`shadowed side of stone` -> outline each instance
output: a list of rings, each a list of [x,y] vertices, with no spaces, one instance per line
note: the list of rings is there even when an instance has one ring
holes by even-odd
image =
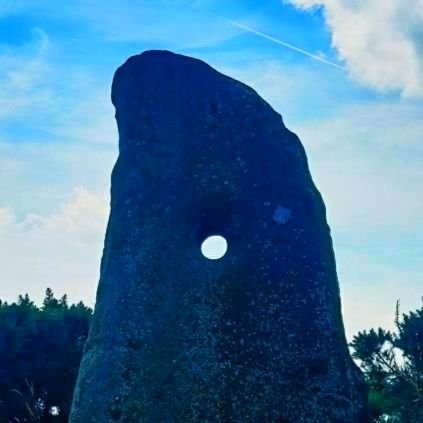
[[[119,157],[112,173],[111,210],[106,236],[94,318],[82,361],[72,409],[71,422],[365,422],[365,395],[363,381],[348,352],[341,315],[339,291],[331,239],[322,199],[311,179],[304,150],[296,135],[286,129],[280,116],[249,87],[219,73],[201,61],[164,51],[149,51],[130,59],[117,70],[113,81],[112,96],[119,132]],[[208,260],[201,254],[200,245],[208,235],[221,235],[228,241],[228,252],[220,260]]]

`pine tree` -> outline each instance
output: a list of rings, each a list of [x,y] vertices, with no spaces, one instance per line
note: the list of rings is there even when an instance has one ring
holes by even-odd
[[[43,301],[43,310],[54,310],[59,308],[60,304],[59,305],[59,300],[55,298],[54,294],[51,288],[48,287],[45,293],[45,297]]]

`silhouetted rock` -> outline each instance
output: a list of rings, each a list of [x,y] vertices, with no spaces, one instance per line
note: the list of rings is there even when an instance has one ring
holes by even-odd
[[[216,71],[201,61],[164,51],[149,51],[129,59],[115,74],[112,91],[120,137],[120,154],[112,174],[111,211],[106,237],[94,319],[81,366],[71,417],[72,423],[107,422],[355,422],[364,421],[365,395],[361,374],[350,358],[344,334],[334,256],[322,198],[311,179],[304,150],[297,136],[285,128],[281,117],[249,87]],[[202,256],[199,246],[208,235],[222,235],[228,242],[228,252],[221,260],[209,260]]]

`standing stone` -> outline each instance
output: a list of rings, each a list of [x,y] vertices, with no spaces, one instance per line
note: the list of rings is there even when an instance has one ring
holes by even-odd
[[[341,315],[340,299],[333,249],[323,201],[311,178],[304,150],[297,136],[286,128],[280,116],[251,88],[216,71],[201,61],[164,51],[149,51],[131,58],[115,73],[112,92],[120,138],[120,154],[112,174],[111,211],[105,241],[95,312],[81,367],[73,402],[71,422],[155,422],[360,422],[365,421],[365,392],[361,375],[349,356]],[[221,235],[228,241],[228,252],[220,260],[209,260],[201,254],[201,242],[210,235]]]

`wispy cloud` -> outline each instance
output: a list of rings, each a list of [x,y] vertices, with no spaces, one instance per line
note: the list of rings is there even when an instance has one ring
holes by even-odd
[[[393,313],[396,300],[400,298],[404,311],[418,307],[422,284],[421,269],[423,250],[421,243],[423,236],[423,170],[421,165],[423,124],[420,118],[420,105],[407,102],[392,102],[381,100],[344,105],[334,115],[305,122],[296,128],[307,150],[313,176],[326,202],[329,224],[332,230],[340,280],[346,326],[350,336],[364,328],[382,326],[388,328],[393,327]]]
[[[110,100],[110,83],[112,72],[105,78],[100,77],[88,66],[76,63],[72,66],[63,65],[50,52],[51,42],[46,32],[35,27],[32,31],[33,38],[21,46],[12,48],[0,45],[0,66],[2,70],[0,77],[0,144],[3,140],[1,134],[1,125],[16,121],[15,131],[8,136],[9,140],[16,134],[24,130],[31,135],[25,141],[35,141],[34,133],[43,132],[43,141],[53,140],[63,142],[68,141],[73,143],[84,142],[115,144],[117,139],[117,132],[114,120],[114,110]]]
[[[50,69],[45,57],[49,47],[49,39],[46,33],[42,30],[38,28],[33,29],[34,38],[21,49],[17,51],[0,45],[0,66],[2,70],[0,77],[0,119],[19,116],[31,109],[35,107],[40,107],[47,108],[51,101],[52,95],[47,83],[49,76]]]
[[[75,0],[71,2],[63,2],[60,8],[49,0],[36,0],[29,2],[13,1],[4,9],[4,13],[29,11],[35,16],[63,22],[64,18],[69,23],[77,23],[80,31],[88,34],[92,37],[100,37],[107,42],[148,44],[150,48],[155,47],[174,49],[208,47],[219,44],[237,35],[239,31],[234,28],[199,14],[194,10],[186,9],[182,11],[180,1],[158,0],[139,0],[104,1],[96,0],[91,1],[81,0]]]
[[[329,205],[329,214],[331,222],[341,231],[364,231],[382,237],[388,233],[393,241],[397,235],[423,234],[418,228],[423,228],[423,171],[420,158],[423,154],[421,139],[423,132],[423,123],[420,117],[421,106],[411,103],[396,103],[381,100],[346,105],[338,109],[336,115],[313,120],[298,127],[297,131],[305,144],[309,153],[311,167]]]

